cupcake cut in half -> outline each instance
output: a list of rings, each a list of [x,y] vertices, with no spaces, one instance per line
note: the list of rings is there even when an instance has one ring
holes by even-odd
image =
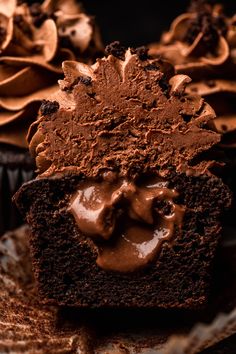
[[[211,172],[216,162],[204,158],[205,153],[220,141],[220,135],[209,129],[209,123],[215,116],[211,107],[201,98],[195,94],[187,94],[185,89],[191,78],[185,75],[174,75],[173,66],[160,60],[149,58],[145,50],[126,50],[115,43],[108,47],[108,57],[100,59],[92,66],[70,60],[63,64],[65,78],[60,83],[60,90],[41,106],[41,117],[30,127],[29,142],[31,153],[35,156],[39,174],[36,179],[23,185],[14,198],[18,206],[31,228],[30,244],[36,278],[40,296],[45,302],[84,307],[195,308],[206,304],[210,283],[212,266],[221,231],[221,216],[231,203],[231,194],[222,181]]]

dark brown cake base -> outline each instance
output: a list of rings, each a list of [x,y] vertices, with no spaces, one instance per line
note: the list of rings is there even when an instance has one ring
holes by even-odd
[[[20,187],[22,184],[32,179],[34,175],[35,166],[33,160],[30,156],[28,150],[2,144],[0,146],[0,235],[1,235],[8,230],[11,230],[22,224],[23,220],[14,204],[12,202],[12,197]]]
[[[82,307],[128,307],[151,308],[197,308],[206,303],[209,290],[211,268],[221,231],[220,222],[221,214],[230,204],[231,194],[221,180],[215,177],[189,177],[173,174],[170,178],[170,188],[174,188],[181,194],[176,202],[187,207],[181,232],[176,230],[172,243],[164,243],[160,254],[156,260],[146,268],[141,271],[129,274],[122,274],[105,272],[96,265],[97,250],[91,241],[80,233],[72,215],[67,211],[69,196],[76,191],[81,176],[66,176],[62,178],[38,179],[25,184],[16,195],[16,201],[21,211],[25,216],[32,228],[32,233],[30,241],[34,270],[40,296],[45,302]]]

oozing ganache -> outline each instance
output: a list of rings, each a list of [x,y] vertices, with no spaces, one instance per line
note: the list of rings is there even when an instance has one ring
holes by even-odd
[[[121,179],[97,183],[93,181],[88,181],[81,184],[78,190],[71,200],[69,209],[74,216],[79,228],[81,232],[90,237],[98,245],[98,250],[97,265],[106,270],[125,272],[137,270],[156,258],[164,241],[171,241],[173,236],[175,227],[181,228],[184,211],[184,207],[174,203],[174,199],[178,196],[178,192],[173,189],[168,189],[168,183],[158,177],[147,180],[140,184],[126,179]],[[166,209],[160,208],[161,204],[166,204]]]

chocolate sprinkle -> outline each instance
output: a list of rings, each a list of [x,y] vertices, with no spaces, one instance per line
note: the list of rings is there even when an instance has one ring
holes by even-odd
[[[43,100],[41,105],[40,110],[41,114],[44,116],[55,113],[59,108],[60,107],[58,102],[57,101],[53,101]]]

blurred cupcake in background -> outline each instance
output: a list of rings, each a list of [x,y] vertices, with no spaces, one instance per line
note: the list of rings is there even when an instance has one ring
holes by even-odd
[[[193,1],[188,12],[181,15],[174,20],[169,31],[163,34],[160,43],[155,43],[150,45],[150,54],[156,56],[160,56],[168,60],[175,65],[176,73],[181,73],[188,74],[193,80],[188,89],[191,92],[196,92],[205,97],[215,110],[217,114],[217,118],[215,121],[216,128],[220,133],[227,134],[235,133],[235,141],[228,140],[229,147],[236,148],[236,107],[234,103],[236,96],[236,17],[227,18],[224,13],[221,5],[212,5],[205,1]],[[224,144],[227,144],[226,135],[224,138]]]
[[[200,0],[191,2],[191,4],[187,12],[177,17],[172,23],[169,31],[163,34],[159,43],[154,43],[149,46],[151,55],[164,58],[173,64],[177,73],[189,75],[192,79],[192,83],[188,86],[188,93],[197,93],[205,98],[208,103],[213,107],[216,113],[217,117],[214,121],[214,129],[222,134],[222,140],[219,147],[219,152],[223,152],[222,159],[226,162],[225,177],[230,185],[234,190],[236,195],[236,95],[236,15],[232,17],[227,17],[223,10],[223,6],[219,4],[212,4],[214,1]]]
[[[92,17],[88,16],[75,0],[45,0],[42,4],[34,3],[30,5],[26,2],[13,0],[0,1],[0,187],[1,191],[0,198],[0,234],[9,229],[16,227],[22,221],[11,201],[12,196],[22,183],[32,178],[34,173],[34,163],[29,154],[26,138],[29,125],[36,119],[38,110],[43,100],[58,90],[57,81],[63,77],[61,65],[64,60],[78,60],[91,64],[103,51],[103,47],[98,30]]]

